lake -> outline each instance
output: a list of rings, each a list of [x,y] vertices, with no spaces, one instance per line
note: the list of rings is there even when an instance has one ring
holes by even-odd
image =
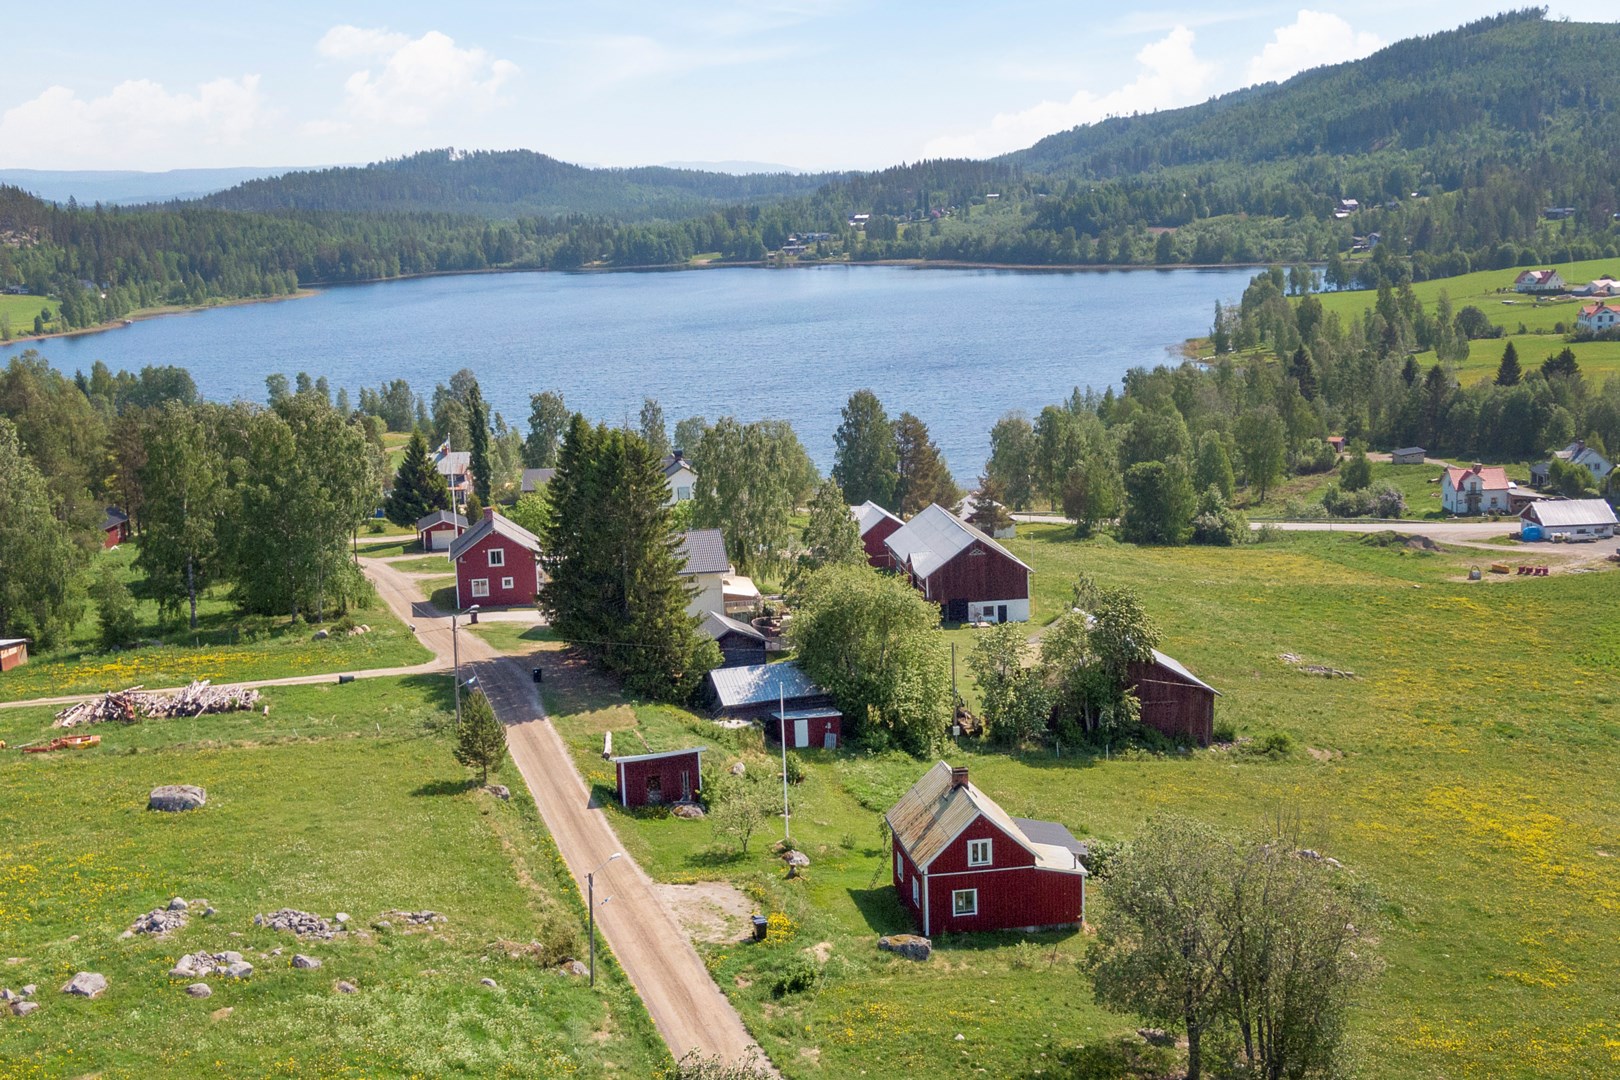
[[[46,341],[37,347],[54,365],[68,373],[102,359],[115,370],[169,363],[189,368],[206,398],[264,400],[266,374],[305,371],[351,391],[401,377],[426,398],[459,367],[472,368],[492,406],[512,425],[526,431],[529,394],[551,388],[589,417],[614,422],[637,417],[644,396],[659,399],[669,425],[686,416],[789,419],[821,469],[830,469],[839,411],[851,392],[864,386],[876,391],[891,417],[908,410],[925,420],[959,482],[970,483],[982,469],[991,425],[1009,409],[1033,414],[1079,387],[1116,385],[1128,367],[1166,362],[1183,339],[1207,333],[1216,301],[1236,301],[1254,269],[1039,272],[840,266],[774,271],[746,268],[654,273],[517,273],[429,278],[322,289],[314,297],[153,319],[104,333]]]

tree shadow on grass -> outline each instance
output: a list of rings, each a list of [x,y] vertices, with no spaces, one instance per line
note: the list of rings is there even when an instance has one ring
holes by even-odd
[[[915,927],[910,916],[900,903],[892,886],[886,885],[879,888],[849,890],[850,897],[869,927],[878,934],[887,934],[913,931]]]
[[[686,856],[687,865],[696,868],[712,869],[733,866],[743,861],[747,857],[740,851],[727,845],[716,844]]]
[[[463,780],[455,781],[446,780],[434,781],[420,786],[411,792],[412,796],[421,797],[450,796],[463,794],[480,786],[479,782],[471,778]]]

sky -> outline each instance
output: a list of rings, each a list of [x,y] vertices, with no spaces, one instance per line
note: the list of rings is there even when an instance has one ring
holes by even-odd
[[[173,168],[358,164],[430,148],[531,149],[582,164],[611,166],[703,161],[764,162],[811,170],[879,167],[937,156],[986,157],[1027,146],[1048,134],[1113,115],[1182,106],[1319,65],[1358,58],[1401,38],[1444,30],[1523,1],[1311,3],[1146,4],[1017,0],[965,3],[954,0],[597,0],[587,3],[390,0],[386,3],[156,4],[133,13],[128,4],[86,0],[73,6],[70,27],[48,20],[16,31],[0,87],[0,168],[165,170]],[[1549,17],[1609,18],[1554,3]]]

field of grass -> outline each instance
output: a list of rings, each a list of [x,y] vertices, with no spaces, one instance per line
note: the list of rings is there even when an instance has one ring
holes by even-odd
[[[1344,535],[1304,534],[1236,549],[1141,549],[1104,540],[1074,541],[1062,526],[1023,526],[1011,549],[1036,568],[1035,625],[1062,609],[1075,572],[1136,588],[1164,631],[1163,648],[1223,691],[1216,719],[1246,735],[1286,732],[1294,749],[1279,761],[1227,751],[1075,758],[965,746],[947,752],[1011,813],[1060,820],[1081,837],[1130,838],[1152,811],[1180,811],[1232,828],[1253,828],[1278,811],[1298,816],[1315,847],[1340,859],[1382,897],[1377,932],[1388,970],[1353,1011],[1353,1058],[1381,1077],[1603,1076],[1620,1068],[1620,1024],[1612,1008],[1620,955],[1612,924],[1620,909],[1620,809],[1604,796],[1620,763],[1620,699],[1611,674],[1620,659],[1620,572],[1466,583],[1474,552],[1427,554]],[[611,812],[625,844],[655,877],[671,881],[725,878],[798,925],[791,944],[709,947],[710,970],[788,1076],[937,1072],[943,1065],[1003,1075],[1010,1059],[1043,1069],[1127,1035],[1138,1021],[1097,1009],[1073,963],[1086,947],[1083,934],[1042,935],[1021,949],[1003,935],[946,939],[926,966],[887,959],[873,948],[878,934],[905,928],[878,833],[879,815],[928,765],[904,755],[804,753],[807,778],[795,791],[795,838],[813,861],[806,878],[790,882],[758,838],[745,858],[720,845],[704,823]],[[677,709],[624,703],[597,683],[548,676],[548,704],[585,777],[605,795],[612,778],[599,756],[602,731],[613,730],[619,753],[706,742],[718,768],[741,755],[751,769],[773,770],[754,733],[729,734]],[[829,955],[819,993],[773,995],[774,976],[805,949],[825,943]],[[1283,652],[1356,673],[1355,679],[1314,679],[1278,659]],[[1092,889],[1092,918],[1106,912],[1107,887]]]
[[[478,634],[503,653],[522,656],[543,648],[545,644],[558,641],[556,635],[549,627],[529,625],[506,621],[485,621],[467,629]]]
[[[44,309],[50,310],[53,319],[59,310],[59,302],[36,296],[0,295],[0,316],[9,321],[12,337],[16,338],[32,335],[34,320]]]
[[[442,575],[452,571],[452,566],[447,557],[441,554],[436,554],[413,559],[402,560],[391,564],[394,569],[408,573],[430,573]]]
[[[362,558],[387,558],[410,554],[422,554],[422,549],[414,538],[414,534],[410,534],[409,538],[386,542],[364,543],[359,544],[359,553]]]
[[[513,791],[509,803],[476,789],[450,755],[448,680],[400,679],[269,691],[270,717],[253,714],[103,726],[99,749],[54,755],[0,754],[0,941],[0,985],[38,984],[41,1009],[29,1018],[0,1021],[0,1077],[301,1076],[654,1076],[669,1063],[645,1011],[609,956],[595,990],[556,969],[556,956],[581,954],[584,908],[515,768],[498,777]],[[168,971],[182,953],[238,950],[256,969],[244,982],[209,976],[212,997],[192,1000]],[[322,943],[255,928],[252,916],[287,906],[325,915],[346,910],[363,932]],[[163,939],[118,937],[132,919],[176,895],[208,899],[218,911]],[[169,816],[144,810],[149,788],[174,781],[206,786],[209,804],[199,811]],[[439,911],[449,918],[432,931],[376,928],[373,923],[395,908]],[[0,736],[22,740],[44,733],[48,711],[0,712]],[[56,989],[80,969],[106,974],[110,989],[94,1002],[63,996]],[[315,972],[290,967],[294,951],[323,960]],[[359,988],[347,996],[334,990],[340,978]]]
[[[352,613],[353,622],[371,626],[371,633],[313,640],[316,628],[302,623],[289,627],[285,618],[261,621],[255,635],[252,619],[245,621],[221,589],[214,589],[199,603],[199,628],[194,634],[184,620],[159,623],[155,601],[137,600],[138,637],[158,644],[110,652],[100,652],[97,621],[92,604],[68,640],[52,651],[34,655],[26,665],[0,675],[0,701],[101,691],[139,685],[155,688],[183,685],[194,679],[228,682],[416,664],[431,659],[431,655],[380,601]],[[94,559],[114,564],[122,578],[132,583],[139,575],[133,566],[136,544],[126,544],[115,550],[95,554]]]
[[[1455,520],[1455,516],[1447,513],[1441,508],[1441,486],[1437,481],[1444,469],[1438,465],[1394,465],[1388,462],[1370,462],[1372,487],[1377,488],[1387,483],[1395,485],[1405,495],[1407,507],[1405,518],[1415,520]],[[1327,486],[1339,482],[1343,459],[1338,466],[1328,473],[1291,476],[1268,494],[1264,503],[1245,503],[1246,490],[1236,493],[1236,503],[1254,522],[1284,516],[1288,502],[1320,503]],[[1529,484],[1529,463],[1511,462],[1504,465],[1510,479],[1522,484]]]

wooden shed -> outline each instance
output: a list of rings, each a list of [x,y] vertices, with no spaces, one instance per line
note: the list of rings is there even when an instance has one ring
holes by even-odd
[[[27,645],[30,639],[22,638],[0,639],[0,672],[7,671],[27,663],[28,657]]]
[[[764,730],[767,740],[778,746],[781,742],[781,731],[785,723],[789,736],[788,749],[837,749],[842,743],[842,713],[834,707],[790,709],[785,712],[772,711],[764,721]]]
[[[105,512],[102,526],[103,536],[103,549],[110,549],[131,540],[131,523],[128,515],[115,506],[107,506]]]
[[[425,551],[447,551],[455,540],[467,531],[468,523],[463,516],[447,510],[437,510],[416,521],[415,527],[419,546]]]
[[[871,500],[850,508],[856,524],[869,564],[878,569],[888,568],[891,564],[889,553],[885,543],[888,537],[904,525],[900,518]]]
[[[1214,688],[1196,677],[1181,663],[1161,652],[1153,650],[1154,662],[1134,662],[1127,667],[1127,678],[1141,705],[1140,722],[1171,739],[1188,740],[1206,747],[1213,739],[1214,698],[1221,695]]]
[[[716,669],[708,673],[706,690],[711,713],[718,719],[763,720],[781,709],[800,710],[833,706],[832,698],[790,661],[774,663]]]
[[[691,801],[701,789],[701,748],[614,757],[618,798],[623,807],[634,807]]]
[[[766,635],[749,624],[717,612],[707,612],[699,628],[700,632],[716,641],[722,654],[721,667],[735,667],[764,664],[767,660]]]

